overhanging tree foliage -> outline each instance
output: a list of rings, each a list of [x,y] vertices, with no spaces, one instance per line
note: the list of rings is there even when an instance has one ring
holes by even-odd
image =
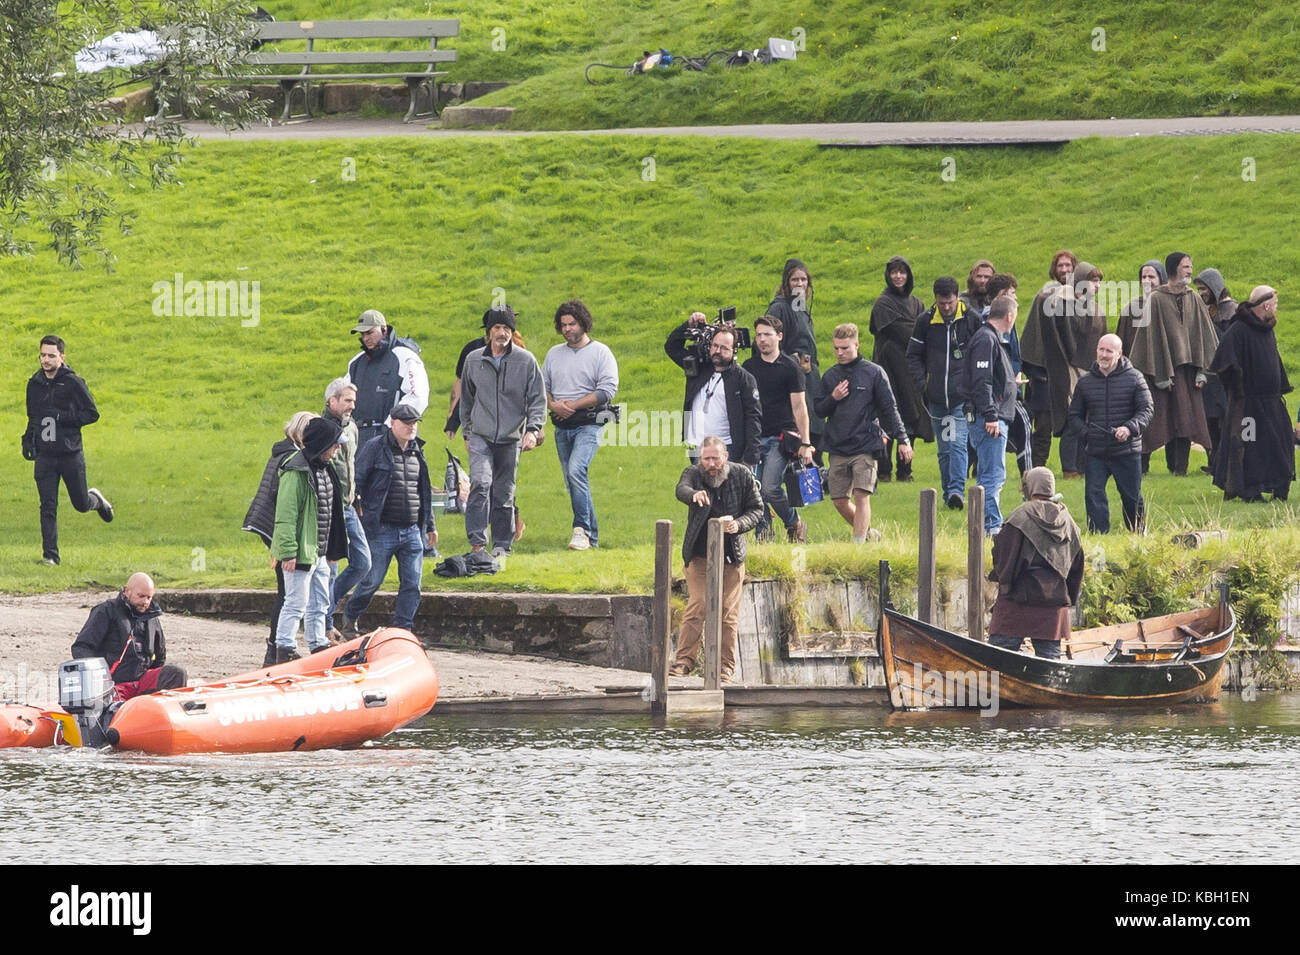
[[[188,137],[176,117],[129,122],[107,101],[127,87],[153,82],[169,108],[190,116],[201,109],[205,117],[229,129],[259,119],[262,109],[246,92],[211,83],[200,84],[200,78],[246,73],[253,25],[244,17],[251,5],[225,0],[70,0],[0,0],[0,252],[27,256],[40,247],[52,248],[61,262],[78,269],[85,255],[99,256],[107,267],[114,260],[104,235],[112,227],[128,233],[129,222],[105,187],[108,177],[155,188],[174,181]],[[77,73],[74,54],[115,31],[154,30],[162,41],[162,54],[155,60],[137,67]]]

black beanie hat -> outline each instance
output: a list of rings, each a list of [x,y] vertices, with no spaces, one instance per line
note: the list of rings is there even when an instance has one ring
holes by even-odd
[[[305,428],[303,439],[303,445],[304,455],[310,463],[319,462],[321,457],[332,445],[340,443],[341,427],[336,423],[324,417],[318,417],[310,421]]]
[[[517,330],[517,320],[515,311],[510,306],[506,305],[487,309],[483,316],[483,329],[489,329],[498,324],[504,324],[512,330]]]

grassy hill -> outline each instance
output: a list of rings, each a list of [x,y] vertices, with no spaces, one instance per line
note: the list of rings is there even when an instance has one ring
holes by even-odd
[[[118,269],[68,272],[48,257],[0,261],[0,288],[9,318],[0,332],[0,365],[12,399],[0,412],[8,452],[0,458],[0,591],[119,583],[131,569],[149,568],[163,585],[265,585],[270,578],[262,545],[237,529],[272,445],[293,410],[320,408],[324,386],[357,350],[348,328],[361,310],[375,306],[422,344],[435,397],[423,431],[435,469],[445,459],[440,429],[456,355],[498,288],[522,312],[521,331],[536,354],[559,341],[550,324],[555,305],[574,294],[586,300],[623,370],[620,399],[641,413],[681,408],[682,375],[662,354],[663,338],[689,311],[735,304],[746,321],[761,313],[790,254],[809,261],[817,290],[814,311],[826,364],[833,324],[866,320],[889,254],[908,254],[923,288],[943,272],[960,276],[981,255],[1021,276],[1023,301],[1043,278],[1054,249],[1069,246],[1114,278],[1135,278],[1139,263],[1177,248],[1221,269],[1235,293],[1266,281],[1281,289],[1281,338],[1293,380],[1300,377],[1292,304],[1300,291],[1285,241],[1295,231],[1292,200],[1300,186],[1296,136],[1243,136],[1211,139],[1079,142],[1058,149],[820,151],[812,143],[619,138],[400,140],[201,145],[183,166],[184,186],[123,198],[138,215],[133,236],[117,240]],[[522,459],[519,497],[530,529],[505,575],[468,586],[587,590],[648,587],[653,520],[685,517],[671,491],[684,459],[677,447],[607,447],[597,456],[593,479],[604,544],[599,553],[567,553],[570,515],[550,443]],[[41,567],[36,495],[29,464],[19,457],[23,383],[36,369],[37,339],[52,331],[69,341],[69,363],[90,383],[104,418],[85,432],[90,476],[118,505],[112,526],[60,504],[64,566]],[[826,503],[808,510],[814,541],[804,556],[810,567],[858,569],[885,552],[908,560],[918,488],[936,480],[934,447],[920,446],[917,485],[884,485],[874,504],[885,547],[851,549],[847,529]],[[1223,521],[1240,528],[1286,527],[1298,518],[1292,507],[1224,505],[1206,478],[1168,478],[1158,455],[1147,490],[1155,532]],[[185,281],[259,282],[260,314],[157,314],[154,303],[179,272]],[[947,561],[958,562],[965,515],[943,513]],[[754,567],[788,571],[794,559],[787,546],[761,549]],[[465,550],[461,519],[444,519],[444,553]],[[1064,488],[1075,516],[1083,517],[1081,481]],[[1243,157],[1255,159],[1257,181],[1242,181]],[[945,156],[955,162],[955,182],[940,178]],[[1002,497],[1008,509],[1018,499],[1013,481]]]
[[[450,80],[520,80],[520,85],[482,100],[483,105],[513,105],[516,128],[585,128],[679,124],[1065,118],[1275,114],[1300,111],[1300,93],[1293,81],[1300,34],[1300,10],[1277,0],[1251,6],[1215,0],[1185,10],[1154,1],[1066,6],[1042,0],[1018,4],[943,0],[918,0],[903,4],[834,0],[813,4],[762,0],[740,3],[645,0],[599,3],[588,0],[487,0],[468,9],[448,4],[351,0],[286,0],[270,6],[278,19],[459,17],[458,55]],[[665,73],[629,78],[616,71],[595,70],[598,87],[585,83],[582,69],[592,61],[627,66],[648,49],[666,48],[675,55],[701,56],[714,50],[762,47],[770,36],[792,38],[804,46],[795,62],[730,70],[716,64],[706,73]]]

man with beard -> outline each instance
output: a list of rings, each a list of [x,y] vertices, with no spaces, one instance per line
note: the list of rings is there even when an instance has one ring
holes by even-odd
[[[1230,296],[1221,273],[1216,269],[1208,268],[1201,271],[1193,281],[1198,294],[1207,307],[1216,330],[1217,342],[1221,342],[1238,308],[1238,303]],[[1220,445],[1222,420],[1226,412],[1227,398],[1223,387],[1216,374],[1209,373],[1202,394],[1208,428],[1212,444],[1208,449],[1209,461],[1201,470],[1213,475],[1214,453]]]
[[[1171,474],[1186,476],[1191,442],[1196,442],[1207,448],[1212,447],[1201,392],[1217,346],[1216,332],[1204,302],[1190,286],[1193,269],[1191,256],[1176,251],[1166,258],[1167,284],[1155,289],[1148,298],[1150,323],[1137,329],[1130,357],[1134,366],[1145,375],[1152,392],[1154,411],[1152,421],[1143,436],[1148,452],[1170,445],[1166,458]]]
[[[1094,360],[1097,342],[1105,330],[1105,317],[1096,298],[1102,272],[1088,262],[1076,262],[1064,289],[1059,293],[1053,290],[1036,298],[1034,305],[1041,308],[1036,320],[1032,311],[1023,346],[1026,363],[1046,369],[1053,433],[1060,437],[1058,452],[1063,478],[1081,478],[1085,464],[1082,435],[1071,429],[1068,420],[1069,401],[1077,381]],[[1030,359],[1031,343],[1035,358]]]
[[[361,314],[351,333],[359,335],[362,351],[350,361],[346,378],[358,389],[353,418],[357,425],[360,445],[384,432],[391,409],[400,403],[407,403],[423,413],[429,398],[429,384],[419,347],[412,340],[398,337],[379,310],[369,309]]]
[[[709,365],[696,368],[696,374],[687,374],[684,401],[684,436],[690,458],[696,459],[700,443],[705,436],[718,436],[726,443],[730,460],[753,467],[758,465],[761,451],[762,419],[758,388],[753,376],[734,362],[736,334],[732,328],[726,326],[714,333],[709,344]],[[665,344],[665,351],[674,362],[685,370],[691,356],[698,358],[695,344],[688,341],[687,330],[692,327],[704,327],[708,317],[699,311],[692,313],[688,321],[672,331]]]
[[[872,361],[885,371],[909,439],[934,441],[934,434],[922,391],[916,385],[907,363],[907,347],[917,322],[926,312],[923,302],[913,294],[914,278],[907,258],[895,255],[885,265],[885,287],[872,306],[869,329],[874,337]],[[902,446],[885,434],[884,448],[877,458],[879,481],[889,482],[893,472],[893,459],[897,454],[897,476],[899,481],[913,481],[911,459],[903,460]]]
[[[750,469],[729,462],[725,440],[710,434],[700,442],[698,463],[684,469],[676,489],[676,497],[690,508],[682,549],[688,593],[688,603],[683,617],[672,674],[685,677],[695,668],[701,643],[707,586],[707,526],[710,518],[724,518],[724,567],[721,606],[722,617],[721,680],[728,683],[734,674],[738,639],[738,622],[745,568],[746,547],[742,535],[758,525],[763,507],[758,487]]]
[[[1125,525],[1130,531],[1140,531],[1143,525],[1144,503],[1141,493],[1141,470],[1142,432],[1150,421],[1152,410],[1151,397],[1144,378],[1122,354],[1120,338],[1108,333],[1099,340],[1096,363],[1077,383],[1070,407],[1070,418],[1076,429],[1085,432],[1085,494],[1089,532],[1108,533],[1110,524],[1106,487],[1112,475],[1121,496]]]
[[[105,523],[113,520],[115,510],[99,490],[87,487],[81,428],[99,421],[99,412],[84,380],[72,372],[64,359],[65,342],[55,334],[41,338],[39,349],[40,368],[27,383],[26,394],[27,427],[21,442],[23,457],[34,462],[34,477],[38,490],[44,565],[59,565],[57,512],[59,482],[65,483],[72,506],[79,512],[95,510]]]
[[[1046,659],[1059,659],[1061,642],[1070,639],[1070,608],[1077,603],[1081,588],[1084,562],[1079,530],[1063,504],[1055,500],[1055,480],[1051,471],[1043,466],[1028,470],[1021,481],[1025,502],[1009,515],[993,544],[991,580],[998,582],[998,595],[991,612],[989,644],[1017,652],[1026,638],[1031,640],[1036,654]]]
[[[493,557],[509,556],[517,532],[514,502],[519,455],[543,443],[546,403],[541,371],[533,354],[514,344],[516,320],[513,310],[504,308],[489,312],[488,345],[472,353],[464,362],[460,410],[469,457],[470,491],[466,502],[465,527],[472,551],[484,551],[488,542],[487,533],[490,524]]]
[[[1210,369],[1218,374],[1227,396],[1222,448],[1216,448],[1213,483],[1224,491],[1225,501],[1237,497],[1248,502],[1261,501],[1263,493],[1271,493],[1273,500],[1286,500],[1294,477],[1294,437],[1283,396],[1292,390],[1281,360],[1275,335],[1278,298],[1275,289],[1260,285],[1251,292],[1250,301],[1242,304],[1218,348]]]
[[[982,322],[987,319],[990,305],[994,297],[988,289],[988,284],[995,273],[994,265],[987,259],[980,259],[973,265],[968,274],[966,289],[960,297],[968,312]]]
[[[917,320],[907,351],[909,368],[913,381],[924,396],[938,447],[938,459],[945,501],[950,510],[964,507],[964,494],[968,454],[968,426],[965,407],[969,398],[965,366],[967,343],[975,327],[959,299],[957,282],[952,276],[940,276],[933,284],[935,303],[928,315]]]
[[[1020,343],[1024,374],[1029,378],[1026,387],[1026,409],[1032,421],[1032,459],[1036,464],[1045,465],[1051,450],[1052,436],[1064,429],[1069,395],[1077,376],[1072,376],[1060,325],[1066,310],[1065,302],[1074,296],[1070,278],[1078,261],[1070,250],[1060,250],[1054,255],[1049,271],[1049,280],[1034,298]]]
[[[807,266],[796,257],[787,260],[783,268],[781,283],[764,313],[780,319],[784,331],[780,350],[794,359],[805,376],[805,393],[810,412],[810,434],[804,436],[809,443],[818,447],[825,422],[810,409],[815,400],[821,376],[814,325],[811,316],[811,306],[814,292],[812,280]]]
[[[876,423],[878,418],[899,444],[900,461],[910,463],[912,450],[887,377],[880,367],[861,358],[859,351],[859,332],[856,324],[846,323],[835,328],[833,342],[837,363],[823,377],[817,409],[827,420],[823,441],[828,457],[828,482],[830,495],[838,512],[852,528],[855,544],[879,538],[879,533],[871,530],[870,498],[876,487],[876,456],[882,447],[882,427]]]
[[[590,465],[596,453],[602,428],[613,417],[609,409],[619,386],[618,367],[610,348],[590,338],[593,321],[590,311],[580,299],[561,303],[554,316],[555,328],[566,340],[548,350],[542,366],[543,381],[563,478],[571,500],[573,523],[568,549],[585,550],[598,545],[599,532],[588,475]]]

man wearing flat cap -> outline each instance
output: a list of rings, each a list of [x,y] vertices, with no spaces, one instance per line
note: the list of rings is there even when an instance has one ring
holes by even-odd
[[[344,502],[330,462],[346,439],[337,423],[321,417],[310,420],[303,433],[303,448],[286,456],[278,470],[279,479],[274,528],[270,547],[272,559],[278,561],[285,580],[285,600],[277,623],[275,663],[284,663],[298,658],[295,645],[299,624],[303,623],[309,652],[315,653],[331,646],[327,634],[330,613],[331,563],[347,555],[347,540],[343,511]]]
[[[398,564],[399,587],[392,625],[411,631],[421,598],[422,569],[425,550],[435,550],[438,538],[433,510],[429,470],[422,450],[424,442],[417,437],[420,412],[410,404],[400,403],[391,410],[391,425],[362,447],[356,458],[356,484],[362,521],[370,551],[371,569],[345,606],[343,636],[348,640],[360,634],[359,620],[383,582],[394,556]]]
[[[349,362],[346,379],[357,388],[356,405],[352,416],[359,430],[359,441],[361,445],[382,433],[387,425],[390,412],[399,403],[409,404],[422,414],[428,404],[429,385],[419,346],[411,339],[397,337],[382,313],[373,308],[361,313],[351,333],[360,336],[361,352]]]
[[[466,505],[466,533],[473,551],[487,549],[489,527],[493,557],[509,555],[515,534],[515,491],[519,454],[542,443],[546,404],[541,370],[534,356],[512,341],[517,324],[515,311],[507,305],[488,309],[483,318],[488,344],[467,357],[463,368],[460,413],[469,454],[470,490]]]

